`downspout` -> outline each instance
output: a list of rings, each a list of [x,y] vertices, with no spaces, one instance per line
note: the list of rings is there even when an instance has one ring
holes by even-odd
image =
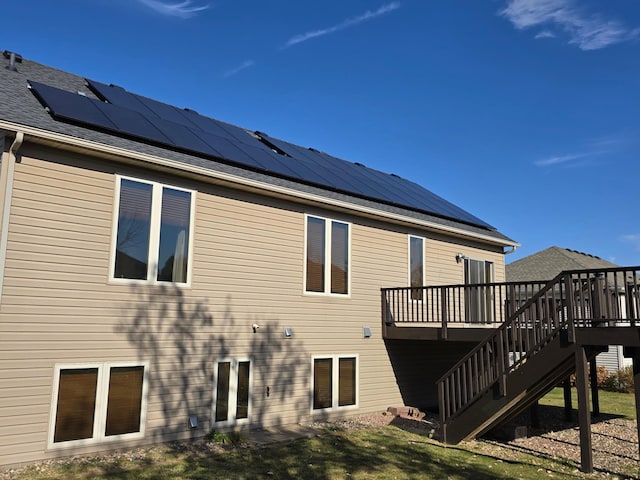
[[[2,180],[2,188],[4,191],[2,202],[0,230],[0,305],[2,302],[2,295],[4,282],[7,248],[8,235],[13,186],[17,153],[23,142],[24,138],[24,133],[17,130],[15,138],[8,152],[7,159],[7,165],[2,165],[2,173],[4,177]]]

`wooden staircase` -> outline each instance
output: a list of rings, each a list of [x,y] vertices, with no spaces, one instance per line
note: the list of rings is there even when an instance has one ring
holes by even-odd
[[[583,350],[592,359],[604,346],[581,343],[583,338],[593,341],[593,329],[606,328],[611,341],[611,329],[620,330],[619,344],[624,344],[629,328],[636,329],[639,301],[637,273],[640,267],[629,267],[600,270],[564,271],[539,290],[515,299],[511,296],[508,301],[514,303],[508,310],[512,311],[505,322],[438,380],[439,407],[444,442],[453,444],[479,436],[520,413],[576,370],[576,361]]]

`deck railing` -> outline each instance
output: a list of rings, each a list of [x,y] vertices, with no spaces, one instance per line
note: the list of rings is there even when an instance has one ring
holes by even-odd
[[[547,281],[531,281],[529,282],[514,282],[436,286],[388,288],[382,289],[383,323],[388,326],[406,324],[431,324],[440,326],[445,330],[451,324],[499,324],[503,322],[524,303],[546,285]]]
[[[454,366],[438,381],[441,421],[445,423],[472,403],[489,389],[497,385],[501,394],[505,393],[507,375],[516,370],[527,360],[538,353],[563,330],[567,331],[568,341],[574,341],[576,328],[607,326],[615,327],[640,325],[640,266],[622,268],[600,269],[563,272],[545,285],[508,315],[504,323]],[[514,297],[507,297],[508,300],[520,300]]]

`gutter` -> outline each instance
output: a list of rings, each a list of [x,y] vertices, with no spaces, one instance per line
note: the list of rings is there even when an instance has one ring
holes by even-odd
[[[435,232],[445,232],[460,238],[468,238],[503,247],[518,247],[512,240],[505,240],[426,220],[416,219],[412,217],[393,213],[366,206],[358,205],[346,201],[324,197],[316,194],[304,192],[287,187],[270,184],[262,181],[250,179],[227,173],[215,171],[152,155],[133,151],[67,135],[25,126],[4,121],[0,121],[0,128],[23,131],[30,139],[37,143],[55,143],[59,147],[84,152],[97,152],[129,163],[133,160],[195,175],[200,178],[204,177],[245,190],[255,191],[277,197],[293,199],[299,203],[301,200],[308,204],[318,204],[343,211],[350,212],[358,212],[369,218],[382,219],[401,225],[416,226]]]
[[[0,230],[0,305],[1,303],[5,273],[7,250],[8,235],[11,205],[17,153],[24,141],[24,133],[21,131],[16,131],[15,138],[8,152],[7,157],[6,168],[3,161],[2,168],[1,188],[4,193],[2,199]]]
[[[515,245],[510,245],[511,249],[503,252],[505,256],[509,254],[511,254],[515,252],[520,245],[518,244],[513,244]]]

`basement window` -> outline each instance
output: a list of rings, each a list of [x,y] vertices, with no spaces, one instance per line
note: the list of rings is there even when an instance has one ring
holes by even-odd
[[[56,365],[55,370],[53,397],[56,401],[52,404],[49,440],[49,448],[76,446],[116,440],[125,440],[143,437],[146,413],[148,362],[138,363],[109,362],[100,364],[86,364]]]
[[[312,411],[316,412],[346,408],[355,408],[357,404],[358,376],[356,355],[335,355],[331,356],[313,356],[312,361],[313,378],[312,393]]]

